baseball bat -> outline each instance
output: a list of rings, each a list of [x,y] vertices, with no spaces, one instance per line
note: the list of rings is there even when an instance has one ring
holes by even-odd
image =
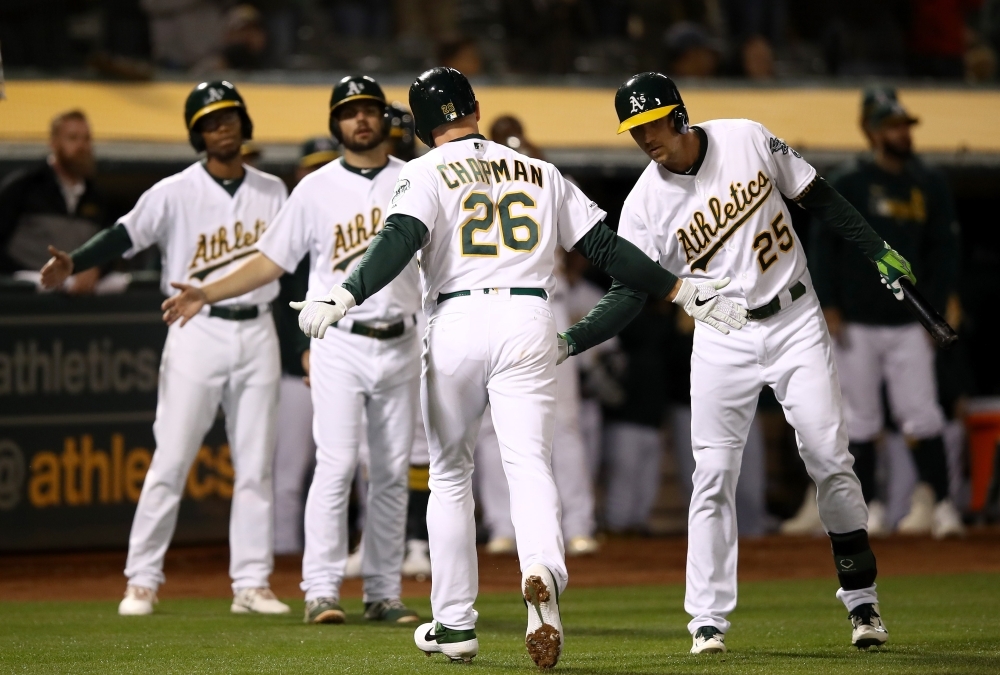
[[[917,290],[907,278],[901,278],[899,282],[903,292],[903,302],[916,317],[930,334],[938,346],[944,349],[950,348],[958,339],[958,335],[954,330],[945,320]]]

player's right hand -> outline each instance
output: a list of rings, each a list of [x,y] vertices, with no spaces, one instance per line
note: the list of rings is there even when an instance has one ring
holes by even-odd
[[[356,301],[350,292],[338,285],[332,288],[327,296],[314,300],[289,303],[290,307],[300,311],[299,318],[299,327],[308,337],[322,339],[325,335],[327,328],[341,320],[349,309],[354,306]]]
[[[49,289],[54,289],[62,286],[66,279],[72,275],[74,266],[71,256],[67,253],[56,248],[50,245],[47,250],[53,257],[44,265],[41,271],[41,283],[44,288]]]
[[[710,280],[696,285],[685,279],[672,302],[681,306],[688,315],[714,328],[724,334],[728,334],[730,329],[739,330],[747,323],[746,309],[717,292],[729,284],[730,278],[726,277],[720,280]]]
[[[169,298],[162,303],[161,308],[164,312],[163,319],[167,325],[171,325],[180,319],[182,327],[202,309],[208,301],[204,291],[199,287],[183,283],[171,282],[171,286],[181,292]]]
[[[916,278],[908,261],[886,243],[883,252],[874,261],[881,277],[882,283],[893,293],[897,300],[903,300],[903,291],[898,280],[906,276],[912,284],[916,284]]]

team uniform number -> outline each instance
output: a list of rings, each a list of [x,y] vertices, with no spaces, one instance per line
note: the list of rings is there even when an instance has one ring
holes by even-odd
[[[459,227],[462,256],[487,257],[497,257],[499,252],[499,245],[485,241],[494,226],[497,214],[500,221],[501,241],[506,248],[519,252],[529,253],[535,249],[539,240],[539,225],[527,215],[512,215],[511,206],[518,205],[524,208],[535,208],[535,201],[525,192],[514,192],[505,194],[494,204],[490,195],[483,192],[471,192],[462,204],[464,210],[474,213]]]
[[[778,259],[778,251],[771,252],[776,241],[780,252],[788,252],[794,245],[794,239],[787,224],[782,224],[783,214],[779,213],[770,225],[770,230],[766,230],[756,235],[753,242],[753,249],[757,251],[758,262],[762,273],[767,271]]]

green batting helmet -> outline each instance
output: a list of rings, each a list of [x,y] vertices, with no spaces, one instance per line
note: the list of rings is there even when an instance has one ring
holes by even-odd
[[[476,99],[472,88],[465,76],[456,69],[445,67],[436,67],[421,74],[412,84],[409,91],[409,102],[414,118],[416,136],[429,147],[434,147],[432,131],[438,127],[475,112]]]
[[[213,81],[211,82],[202,82],[193,89],[186,99],[184,112],[185,124],[189,132],[189,140],[192,146],[199,152],[205,150],[204,141],[198,129],[198,122],[205,116],[215,111],[227,108],[236,108],[241,118],[242,137],[246,140],[252,139],[253,125],[246,108],[245,102],[233,84],[227,81]]]
[[[615,107],[620,123],[616,133],[620,134],[633,128],[673,114],[675,128],[680,133],[686,133],[688,128],[688,117],[679,91],[673,81],[664,74],[652,72],[646,72],[633,76],[619,87],[615,97]]]
[[[383,133],[387,133],[389,121],[387,100],[379,84],[372,77],[360,75],[343,77],[334,87],[331,95],[330,106],[329,128],[332,134],[340,142],[342,138],[336,116],[336,110],[341,106],[349,102],[357,100],[372,100],[382,104],[385,113]]]

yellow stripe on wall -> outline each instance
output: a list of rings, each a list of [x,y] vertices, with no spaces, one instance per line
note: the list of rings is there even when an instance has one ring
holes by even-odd
[[[106,141],[184,142],[183,104],[194,83],[113,84],[65,81],[11,81],[6,83],[8,100],[0,102],[0,141],[45,141],[49,121],[56,113],[77,107],[89,114],[96,139]],[[840,89],[682,89],[692,122],[729,117],[743,117],[758,120],[795,147],[817,150],[858,150],[865,146],[858,124],[860,90]],[[521,118],[531,139],[543,148],[611,148],[632,147],[629,135],[616,136],[618,121],[613,109],[613,89],[496,86],[477,89],[484,117],[483,132],[498,115],[510,113]],[[1000,152],[1000,91],[902,89],[899,96],[908,110],[922,120],[914,131],[919,150],[949,152],[959,151]],[[309,137],[326,134],[330,85],[237,84],[255,125],[255,139],[265,143],[298,143]],[[407,101],[406,87],[385,87],[389,100]]]

